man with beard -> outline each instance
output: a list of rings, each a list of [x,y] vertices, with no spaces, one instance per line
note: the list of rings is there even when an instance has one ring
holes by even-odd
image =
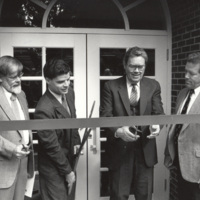
[[[154,166],[157,162],[156,142],[155,137],[159,135],[160,129],[160,125],[151,125],[153,126],[129,127],[128,126],[107,128],[108,146],[107,150],[109,158],[110,192],[110,200],[128,200],[132,184],[134,185],[135,200],[150,200],[152,195],[153,187],[153,170]],[[146,52],[142,48],[136,47],[132,47],[126,53],[123,62],[126,75],[118,79],[106,82],[104,88],[101,105],[101,117],[133,116],[146,115],[157,115],[164,114],[162,105],[160,84],[155,80],[149,78],[143,77],[148,59]]]
[[[70,199],[67,195],[68,188],[76,181],[75,174],[72,169],[73,167],[74,156],[80,143],[80,137],[77,129],[59,129],[53,130],[39,130],[38,133],[39,148],[38,155],[38,160],[40,187],[41,196],[43,200],[50,200],[54,199],[59,200]],[[44,95],[40,99],[36,108],[35,115],[35,119],[57,119],[74,118],[76,117],[75,102],[74,92],[70,85],[70,67],[64,60],[60,59],[51,59],[44,65],[44,75],[48,87]],[[71,197],[72,196],[75,191],[72,191]]]
[[[31,131],[27,130],[15,130],[9,131],[0,131],[0,199],[13,200],[20,200],[24,199],[25,189],[26,184],[28,175],[30,177],[33,177],[34,167],[32,146],[32,136]],[[24,93],[21,89],[21,81],[23,66],[18,60],[10,56],[4,56],[0,58],[0,120],[6,121],[17,120],[28,120],[29,118],[27,101]]]

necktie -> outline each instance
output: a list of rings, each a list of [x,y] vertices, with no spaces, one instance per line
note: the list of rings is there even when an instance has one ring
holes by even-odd
[[[16,94],[12,93],[11,98],[10,96],[11,102],[11,106],[13,110],[17,120],[21,120],[20,109],[18,104],[16,100],[17,99]]]
[[[21,111],[20,113],[20,109],[21,109],[19,104],[17,102],[17,98],[16,94],[12,93],[11,98],[10,96],[11,102],[11,107],[15,115],[17,120],[24,120],[23,115],[22,117],[23,112]],[[22,134],[23,142],[24,144],[28,144],[29,142],[29,132],[26,130],[20,130],[21,136]]]
[[[138,100],[138,96],[137,85],[135,84],[131,85],[133,86],[131,92],[130,99],[130,103],[131,107],[133,107],[137,106]]]
[[[176,160],[178,157],[178,138],[180,133],[181,127],[182,129],[183,124],[177,124],[175,128],[174,143],[175,143],[176,155]],[[194,91],[192,88],[189,92],[188,96],[186,100],[182,110],[181,113],[182,114],[186,114],[187,110],[191,97],[191,96],[194,92]]]
[[[71,117],[71,113],[67,102],[66,97],[64,94],[62,97],[62,104],[69,114]]]

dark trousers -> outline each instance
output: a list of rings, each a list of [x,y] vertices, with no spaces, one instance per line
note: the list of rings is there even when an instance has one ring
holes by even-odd
[[[125,155],[123,161],[120,168],[116,170],[110,170],[110,187],[111,191],[110,200],[128,200],[130,193],[131,189],[131,185],[133,185],[135,198],[137,200],[151,200],[152,198],[153,184],[153,167],[150,168],[145,165],[144,158],[141,146],[139,144],[139,149],[138,147],[133,149],[131,153],[130,152]]]
[[[179,167],[178,168],[178,174],[177,172],[178,178],[178,199],[181,200],[200,200],[200,184],[189,182],[185,180],[184,180],[181,174]]]
[[[40,184],[40,191],[42,200],[67,200],[67,186],[63,175],[62,178],[60,175],[56,174],[49,174],[49,176],[45,176],[41,174],[40,174],[39,178]]]

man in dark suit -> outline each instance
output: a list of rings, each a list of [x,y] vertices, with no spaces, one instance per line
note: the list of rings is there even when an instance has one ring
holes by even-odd
[[[31,131],[27,130],[15,130],[9,131],[0,131],[0,199],[11,200],[20,200],[24,199],[25,190],[27,179],[28,177],[32,177],[34,172],[34,163],[32,139],[32,135]],[[0,61],[0,120],[4,121],[19,120],[28,120],[29,118],[28,107],[26,98],[24,93],[21,89],[21,81],[23,66],[18,60],[10,56],[1,56]]]
[[[38,153],[38,164],[39,172],[40,188],[41,196],[43,200],[53,200],[51,199],[61,200],[68,199],[67,194],[68,187],[75,182],[75,174],[72,170],[73,163],[75,152],[78,147],[80,143],[80,137],[77,129],[58,129],[56,130],[42,130],[38,131],[39,148]],[[74,97],[74,92],[70,86],[70,69],[68,65],[64,60],[60,59],[50,59],[44,67],[44,75],[48,87],[44,95],[40,99],[36,108],[35,115],[35,119],[54,119],[75,118],[76,116]]]
[[[154,126],[128,127],[128,126],[108,128],[108,134],[107,132],[108,142],[109,169],[110,179],[110,193],[111,191],[110,200],[128,200],[132,183],[134,186],[134,192],[136,200],[150,200],[152,195],[153,185],[153,168],[157,161],[156,142],[155,137],[159,135],[160,127],[159,125],[152,125]],[[101,117],[109,117],[139,115],[155,115],[164,114],[161,99],[161,91],[159,83],[155,80],[143,77],[147,63],[148,57],[145,51],[138,47],[133,47],[126,52],[123,62],[126,75],[118,79],[106,82],[104,88],[101,105]]]
[[[165,166],[169,169],[177,168],[178,186],[178,196],[180,200],[200,200],[200,124],[196,124],[192,123],[190,124],[186,123],[184,124],[178,124],[170,125],[167,140],[165,152],[165,158],[164,162]],[[182,89],[179,94],[177,98],[176,110],[176,114],[200,114],[200,52],[189,54],[185,69],[185,78],[186,88]]]

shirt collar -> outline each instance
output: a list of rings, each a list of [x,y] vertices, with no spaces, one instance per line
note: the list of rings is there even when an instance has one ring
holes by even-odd
[[[4,92],[7,99],[10,100],[12,93],[8,92],[3,86],[0,87],[2,87]]]
[[[126,82],[128,87],[132,87],[132,84],[126,76]],[[139,88],[140,86],[140,82],[137,82],[136,86],[137,85]]]
[[[200,92],[200,86],[194,89],[195,95],[198,95]]]
[[[59,95],[55,93],[51,90],[49,88],[49,92],[62,104],[62,95]]]

